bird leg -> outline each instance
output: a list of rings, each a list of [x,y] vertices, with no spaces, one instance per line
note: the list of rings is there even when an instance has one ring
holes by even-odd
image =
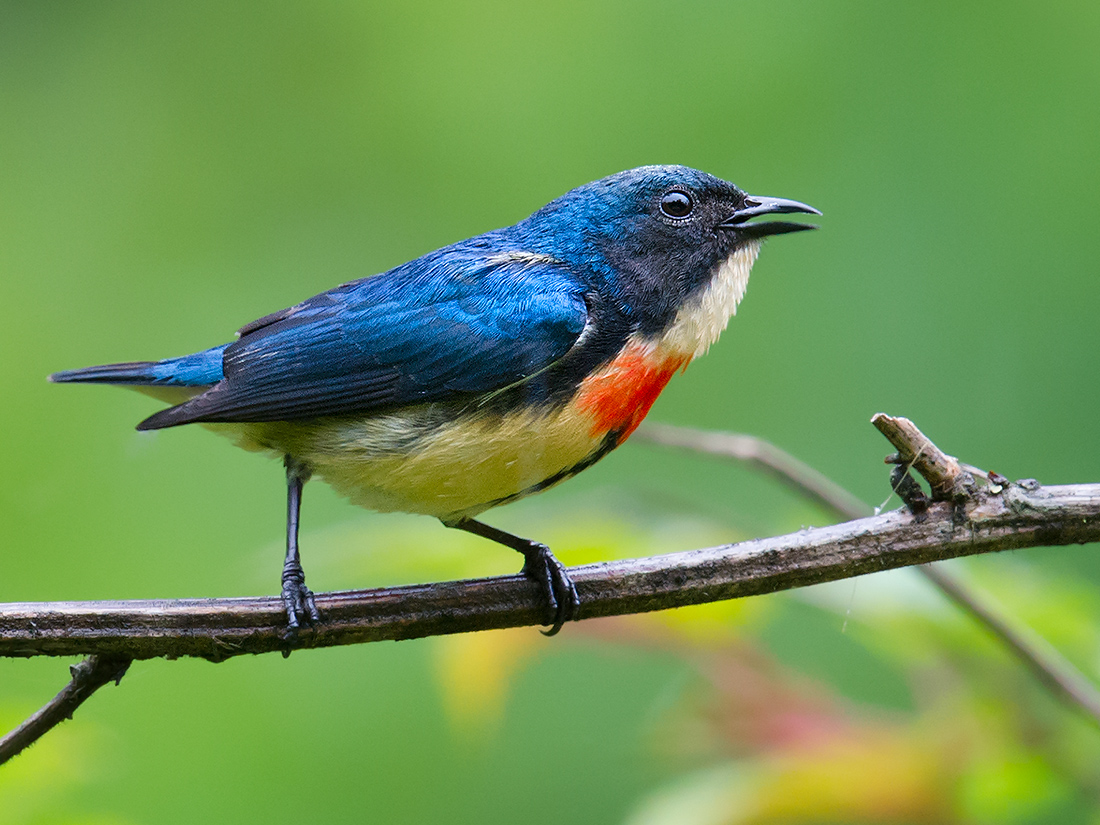
[[[288,490],[287,508],[286,553],[282,574],[282,597],[288,620],[288,632],[294,633],[302,622],[311,624],[321,621],[314,600],[314,594],[306,587],[304,572],[300,562],[298,546],[299,518],[303,486],[310,476],[310,470],[288,454],[284,460]]]
[[[466,531],[498,543],[522,553],[525,559],[521,573],[539,586],[545,594],[552,617],[550,630],[542,632],[547,636],[554,636],[566,621],[578,619],[580,601],[576,588],[565,567],[552,553],[546,545],[516,536],[468,517],[464,517],[453,521],[443,521],[444,526]]]

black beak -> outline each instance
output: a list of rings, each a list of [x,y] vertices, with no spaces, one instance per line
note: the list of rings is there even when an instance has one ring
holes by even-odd
[[[787,199],[746,195],[743,207],[719,224],[717,228],[723,230],[736,230],[742,237],[753,238],[762,238],[768,236],[819,228],[814,225],[775,221],[752,223],[747,223],[748,220],[760,215],[786,213],[806,213],[820,215],[819,211],[803,203]]]

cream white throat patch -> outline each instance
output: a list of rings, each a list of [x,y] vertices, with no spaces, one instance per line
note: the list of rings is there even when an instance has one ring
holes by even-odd
[[[703,354],[719,337],[728,324],[745,293],[751,270],[759,252],[762,241],[754,240],[743,245],[716,267],[708,284],[682,306],[672,324],[660,337],[658,345],[694,358]]]

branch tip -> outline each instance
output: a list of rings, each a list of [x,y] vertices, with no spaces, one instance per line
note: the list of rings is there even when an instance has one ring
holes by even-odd
[[[871,422],[891,443],[898,451],[896,456],[887,456],[886,463],[903,464],[914,469],[929,482],[933,501],[955,500],[959,495],[963,471],[957,459],[944,453],[907,418],[891,416],[880,412],[872,417]]]

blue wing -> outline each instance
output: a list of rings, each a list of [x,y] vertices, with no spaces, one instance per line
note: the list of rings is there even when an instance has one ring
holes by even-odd
[[[223,356],[224,378],[209,390],[184,404],[159,412],[140,424],[138,429],[153,429],[196,421],[269,421],[362,413],[383,408],[490,392],[524,381],[558,361],[575,344],[588,318],[583,288],[563,265],[545,257],[513,252],[488,257],[483,250],[449,248],[383,274],[344,285],[242,328],[239,340],[227,346]]]

